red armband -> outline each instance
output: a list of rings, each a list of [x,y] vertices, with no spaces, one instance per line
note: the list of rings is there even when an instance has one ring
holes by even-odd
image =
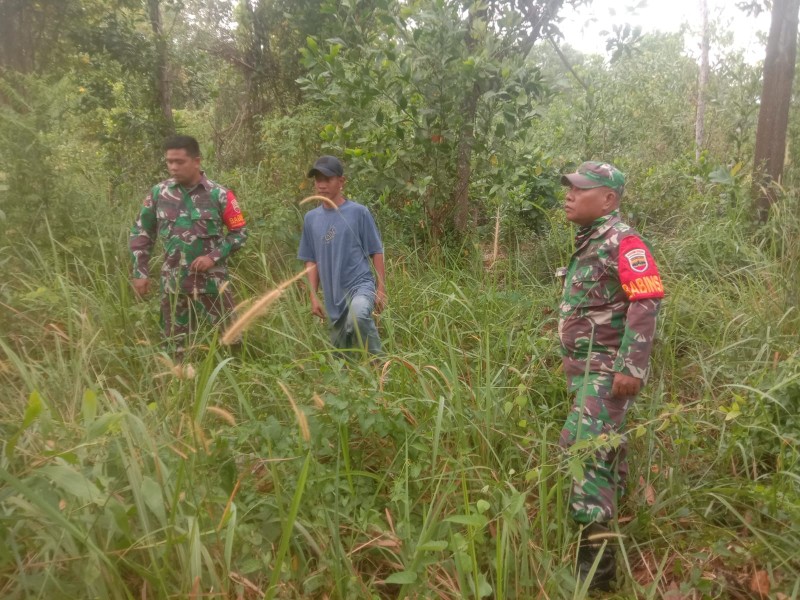
[[[245,220],[238,204],[238,202],[233,192],[229,190],[226,197],[226,206],[222,216],[226,226],[230,230],[234,230],[245,226]]]
[[[630,236],[623,239],[620,244],[618,266],[620,282],[623,289],[630,301],[664,297],[664,288],[656,265],[649,250],[643,241],[638,236]]]

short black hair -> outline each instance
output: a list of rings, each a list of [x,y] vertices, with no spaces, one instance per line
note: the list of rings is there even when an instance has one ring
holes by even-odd
[[[190,157],[196,158],[201,155],[198,141],[194,137],[183,135],[175,135],[165,139],[163,146],[164,151],[175,149],[184,149]]]

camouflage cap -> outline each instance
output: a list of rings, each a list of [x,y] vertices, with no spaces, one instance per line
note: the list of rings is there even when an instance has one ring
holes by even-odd
[[[575,173],[568,174],[561,176],[561,183],[566,186],[574,186],[581,189],[588,189],[602,187],[608,187],[616,192],[621,196],[624,192],[625,180],[624,174],[609,163],[592,161],[588,161],[581,164],[577,169]]]

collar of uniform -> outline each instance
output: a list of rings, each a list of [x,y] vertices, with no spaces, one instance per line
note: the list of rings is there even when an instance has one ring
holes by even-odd
[[[619,213],[617,209],[601,217],[600,217],[589,225],[579,229],[576,235],[576,248],[580,248],[591,239],[598,238],[604,234],[614,225],[620,220]]]
[[[212,186],[211,182],[206,176],[205,171],[200,171],[201,176],[197,184],[191,188],[186,190],[187,192],[193,190],[195,187],[200,186],[207,190],[211,190]],[[180,185],[172,177],[168,185],[169,189],[174,189]]]

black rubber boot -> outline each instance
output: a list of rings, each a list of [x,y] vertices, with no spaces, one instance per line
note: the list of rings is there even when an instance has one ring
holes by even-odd
[[[578,553],[577,568],[578,578],[581,584],[587,580],[593,565],[605,542],[605,545],[588,589],[594,591],[610,591],[616,577],[616,568],[614,536],[605,526],[595,523],[584,528]]]

